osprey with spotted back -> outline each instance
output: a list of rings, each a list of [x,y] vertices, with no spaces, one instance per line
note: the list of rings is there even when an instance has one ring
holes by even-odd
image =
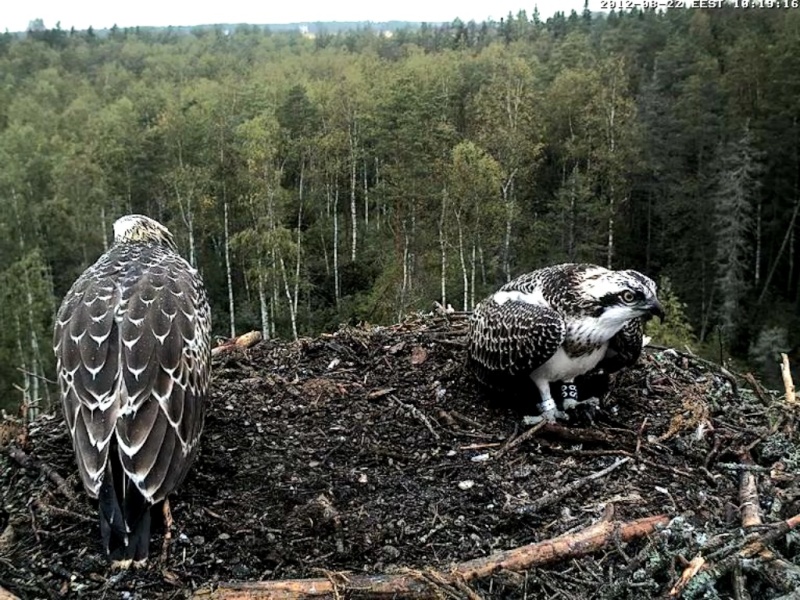
[[[575,378],[586,374],[599,367],[611,372],[635,363],[641,353],[644,321],[654,315],[664,318],[664,311],[657,298],[655,282],[634,270],[612,271],[596,265],[567,263],[544,268],[518,277],[478,304],[470,320],[468,348],[468,365],[479,381],[491,388],[501,391],[528,377],[539,391],[541,417],[527,418],[529,422],[567,417],[557,407],[550,390],[550,383],[563,382],[564,410],[577,404],[577,392],[573,383]]]
[[[197,271],[178,254],[170,230],[151,218],[130,214],[114,222],[114,245],[76,280],[62,302],[55,321],[54,342],[58,379],[66,422],[71,436],[81,478],[88,495],[98,499],[101,534],[106,552],[117,561],[142,561],[149,554],[150,506],[164,500],[183,481],[197,452],[205,414],[204,404],[210,376],[210,312],[204,287]]]

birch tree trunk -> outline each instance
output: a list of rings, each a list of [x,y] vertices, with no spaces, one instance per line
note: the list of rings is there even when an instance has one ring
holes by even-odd
[[[335,296],[335,302],[337,309],[339,308],[340,300],[339,260],[338,262],[339,246],[339,230],[338,211],[339,189],[338,184],[335,184],[333,203],[333,247],[332,251],[333,255],[332,259],[333,263]]]
[[[270,339],[269,309],[267,300],[263,270],[262,260],[259,257],[258,266],[258,290],[260,313],[262,338],[266,340]]]
[[[468,297],[469,299],[469,282],[464,250],[463,229],[461,221],[460,211],[456,211],[456,217],[459,245],[459,254],[462,273],[463,285],[463,310],[468,312],[469,308]]]
[[[189,245],[189,263],[194,267],[196,266],[194,232],[194,217],[192,203],[193,193],[190,191],[184,201],[177,179],[173,177],[173,185],[181,217],[187,229]],[[187,175],[181,160],[179,167],[179,172],[182,178]]]
[[[475,305],[475,297],[476,275],[476,265],[477,261],[476,250],[476,244],[473,239],[471,251],[470,280],[470,301],[468,310],[472,310]]]
[[[25,410],[23,417],[27,422],[32,422],[36,417],[36,409],[34,400],[32,399],[30,390],[31,384],[28,366],[26,361],[24,360],[25,352],[23,344],[23,337],[21,324],[18,316],[16,316],[17,338],[17,346],[18,353],[21,358],[19,366],[23,373],[23,386],[21,387],[14,385],[15,388],[22,393],[22,406]]]
[[[403,230],[404,242],[402,259],[403,263],[403,273],[398,314],[398,322],[403,319],[405,312],[405,308],[406,298],[409,287],[409,281],[410,239],[406,222],[404,218],[403,223]]]
[[[351,234],[351,253],[350,258],[351,262],[355,262],[357,249],[357,219],[356,196],[357,174],[357,138],[355,120],[355,116],[353,116],[353,122],[350,128],[350,161],[351,165],[350,198]]]
[[[271,301],[272,317],[272,335],[274,338],[277,334],[277,330],[276,325],[277,321],[279,290],[278,292],[277,269],[277,253],[274,244],[271,250],[272,275],[271,279],[272,291]]]
[[[234,295],[232,280],[232,270],[230,256],[229,210],[227,199],[225,198],[224,187],[223,188],[224,227],[224,251],[226,267],[226,278],[228,290],[228,295],[230,319],[230,338],[236,338],[235,325],[235,318]]]
[[[506,214],[505,235],[503,245],[503,271],[506,282],[511,281],[510,250],[512,227],[512,223],[514,216],[514,206],[513,183],[517,170],[514,169],[502,186],[502,192],[503,200],[507,210]]]
[[[443,308],[447,309],[447,291],[446,287],[447,273],[447,258],[445,232],[446,209],[447,203],[447,189],[443,189],[442,200],[440,217],[438,227],[439,240],[441,260],[441,304]]]
[[[365,232],[369,226],[369,200],[368,177],[367,162],[366,157],[363,161],[363,186],[364,208],[364,218]]]
[[[27,262],[22,264],[23,285],[25,289],[26,307],[30,345],[31,371],[27,369],[24,359],[25,354],[22,343],[23,337],[19,315],[16,315],[16,320],[18,332],[19,354],[24,375],[24,381],[23,396],[28,395],[24,399],[28,407],[28,421],[35,419],[39,411],[39,382],[38,373],[43,370],[40,367],[41,361],[40,350],[34,313],[34,300],[30,275],[31,266]],[[11,192],[19,237],[19,244],[21,256],[24,260],[26,250],[19,204],[14,188],[12,188]]]
[[[289,285],[287,271],[284,259],[281,255],[279,259],[281,268],[282,278],[283,278],[285,294],[287,298],[292,329],[293,337],[295,341],[298,339],[296,318],[296,301],[292,296]]]

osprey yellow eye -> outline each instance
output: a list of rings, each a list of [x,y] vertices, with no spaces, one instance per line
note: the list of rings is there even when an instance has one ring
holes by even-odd
[[[631,304],[635,301],[635,296],[633,292],[627,290],[623,292],[622,292],[621,296],[620,296],[623,302],[627,304]]]

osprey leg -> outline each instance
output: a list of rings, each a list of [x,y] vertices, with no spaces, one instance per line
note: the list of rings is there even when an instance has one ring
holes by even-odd
[[[590,408],[595,409],[599,407],[599,398],[591,397],[582,401],[578,400],[578,389],[572,379],[568,381],[562,382],[561,387],[562,403],[562,407],[565,412],[571,410],[580,405],[588,405]]]
[[[559,419],[567,419],[568,417],[564,412],[557,410],[556,404],[551,395],[548,381],[531,377],[539,392],[542,399],[538,405],[541,414],[538,416],[526,416],[522,419],[526,425],[533,425],[543,421],[552,423]]]
[[[162,546],[161,559],[165,562],[168,557],[168,549],[172,536],[171,529],[173,525],[173,519],[172,517],[168,498],[166,498],[163,503],[162,509],[165,531]]]

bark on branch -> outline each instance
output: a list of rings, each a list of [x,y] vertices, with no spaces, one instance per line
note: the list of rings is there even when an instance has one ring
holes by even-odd
[[[70,500],[75,500],[75,495],[65,480],[52,467],[45,463],[29,456],[22,450],[15,446],[8,447],[8,455],[18,464],[24,468],[39,471],[57,486],[58,491]]]
[[[19,598],[15,595],[11,593],[1,586],[0,587],[0,600],[19,600]]]
[[[231,339],[213,348],[211,352],[212,356],[214,356],[235,350],[241,350],[249,348],[253,346],[257,343],[262,340],[262,333],[259,331],[251,331]]]
[[[789,361],[788,357],[785,353],[781,353],[782,362],[781,365],[781,372],[785,390],[785,397],[787,404],[793,405],[797,404],[795,389],[791,373]]]
[[[205,588],[198,591],[193,598],[208,600],[296,600],[356,594],[363,598],[417,598],[430,597],[435,590],[434,580],[446,585],[457,585],[468,581],[488,577],[500,570],[521,571],[537,566],[587,555],[617,541],[627,542],[649,535],[658,526],[667,525],[669,518],[663,514],[625,523],[610,521],[601,521],[580,531],[457,564],[449,573],[435,573],[436,577],[429,577],[432,571],[366,576],[332,573],[326,578],[222,583],[214,590]]]

